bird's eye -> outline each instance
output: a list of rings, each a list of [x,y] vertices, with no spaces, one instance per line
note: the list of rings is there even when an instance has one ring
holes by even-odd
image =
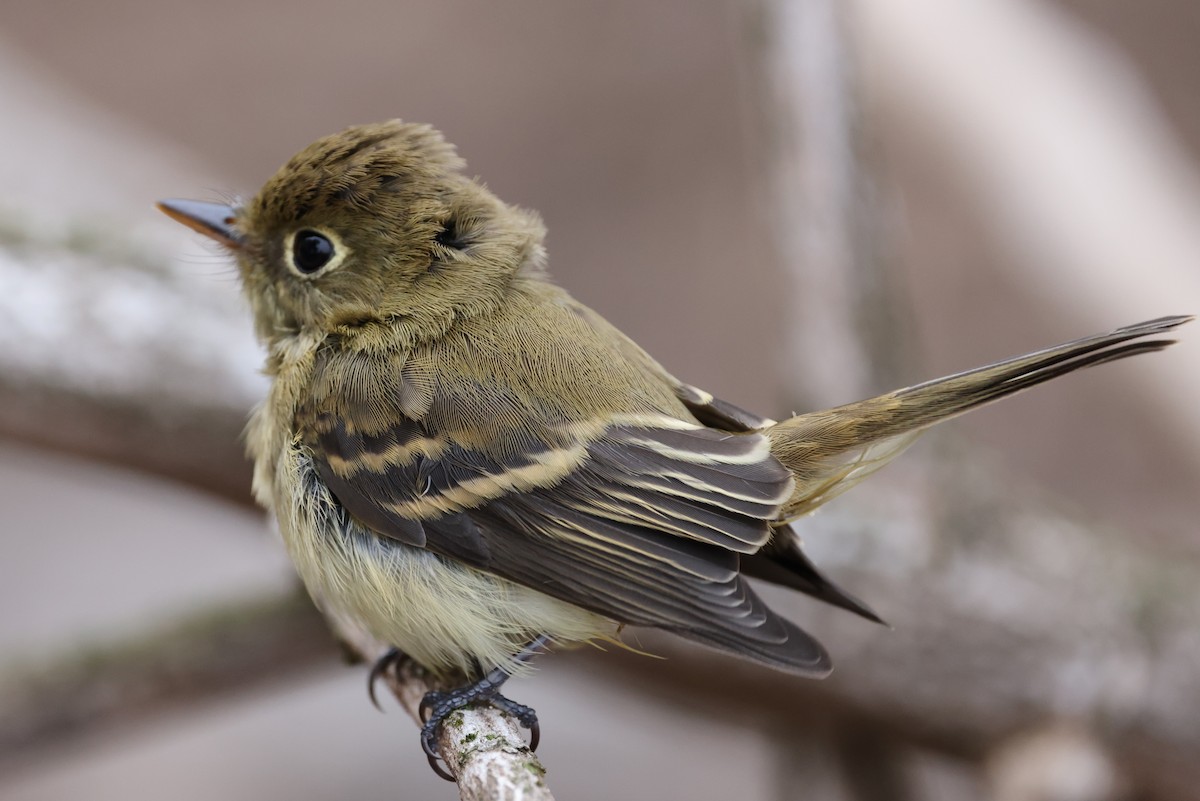
[[[470,244],[467,235],[458,219],[454,218],[450,218],[445,223],[443,229],[435,236],[435,240],[440,244],[446,247],[458,250],[465,250]]]
[[[322,269],[332,260],[335,254],[334,244],[324,235],[311,230],[302,230],[297,232],[293,240],[292,253],[292,262],[297,271],[306,275],[310,275]]]

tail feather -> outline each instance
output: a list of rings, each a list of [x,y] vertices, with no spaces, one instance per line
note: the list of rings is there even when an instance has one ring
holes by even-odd
[[[793,474],[797,488],[783,510],[782,519],[789,520],[809,512],[857,483],[894,458],[928,427],[1075,370],[1166,348],[1175,342],[1171,339],[1145,339],[1161,335],[1193,319],[1189,316],[1164,317],[1077,340],[837,408],[800,415],[778,423],[764,432],[770,438],[772,452]]]

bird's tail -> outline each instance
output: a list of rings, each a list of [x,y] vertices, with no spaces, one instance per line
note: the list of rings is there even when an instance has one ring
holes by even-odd
[[[1190,316],[1171,316],[1140,323],[899,390],[867,400],[786,419],[763,432],[771,439],[771,452],[793,473],[796,488],[782,511],[782,519],[789,520],[804,515],[857,483],[895,457],[928,427],[978,407],[1078,369],[1162,349],[1174,343],[1172,339],[1158,337],[1194,318]]]

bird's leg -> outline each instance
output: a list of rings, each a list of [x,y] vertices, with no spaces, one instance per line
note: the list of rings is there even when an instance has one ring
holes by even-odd
[[[442,726],[447,716],[452,712],[477,702],[485,702],[515,717],[530,733],[530,750],[536,750],[540,737],[540,729],[535,711],[530,707],[514,702],[500,694],[500,688],[512,675],[510,671],[498,666],[475,682],[448,691],[431,691],[425,695],[420,705],[419,712],[425,721],[421,733],[422,746],[428,757],[431,766],[438,775],[453,782],[454,778],[438,764],[440,756],[437,745]],[[514,657],[515,662],[522,664],[532,659],[550,640],[546,635],[539,635]]]

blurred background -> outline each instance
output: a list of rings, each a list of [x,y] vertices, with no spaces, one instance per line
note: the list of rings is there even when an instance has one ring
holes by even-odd
[[[265,384],[234,271],[217,252],[152,209],[158,197],[247,197],[300,146],[348,125],[396,117],[434,123],[500,197],[543,212],[553,275],[687,381],[773,417],[854,399],[1145,318],[1200,311],[1200,6],[1186,0],[908,0],[792,0],[513,2],[180,3],[170,0],[61,1],[0,6],[0,686],[0,798],[454,798],[427,767],[412,723],[396,708],[380,716],[365,699],[365,669],[347,668],[302,597],[266,519],[251,505],[238,431]],[[815,559],[892,623],[891,631],[780,593],[770,598],[823,640],[839,667],[827,682],[802,682],[645,634],[633,640],[666,660],[587,650],[550,657],[510,694],[540,710],[548,781],[560,798],[663,797],[775,799],[1200,799],[1200,559],[1196,491],[1200,483],[1200,329],[1183,328],[1177,349],[1067,378],[931,434],[896,464],[802,525]]]

